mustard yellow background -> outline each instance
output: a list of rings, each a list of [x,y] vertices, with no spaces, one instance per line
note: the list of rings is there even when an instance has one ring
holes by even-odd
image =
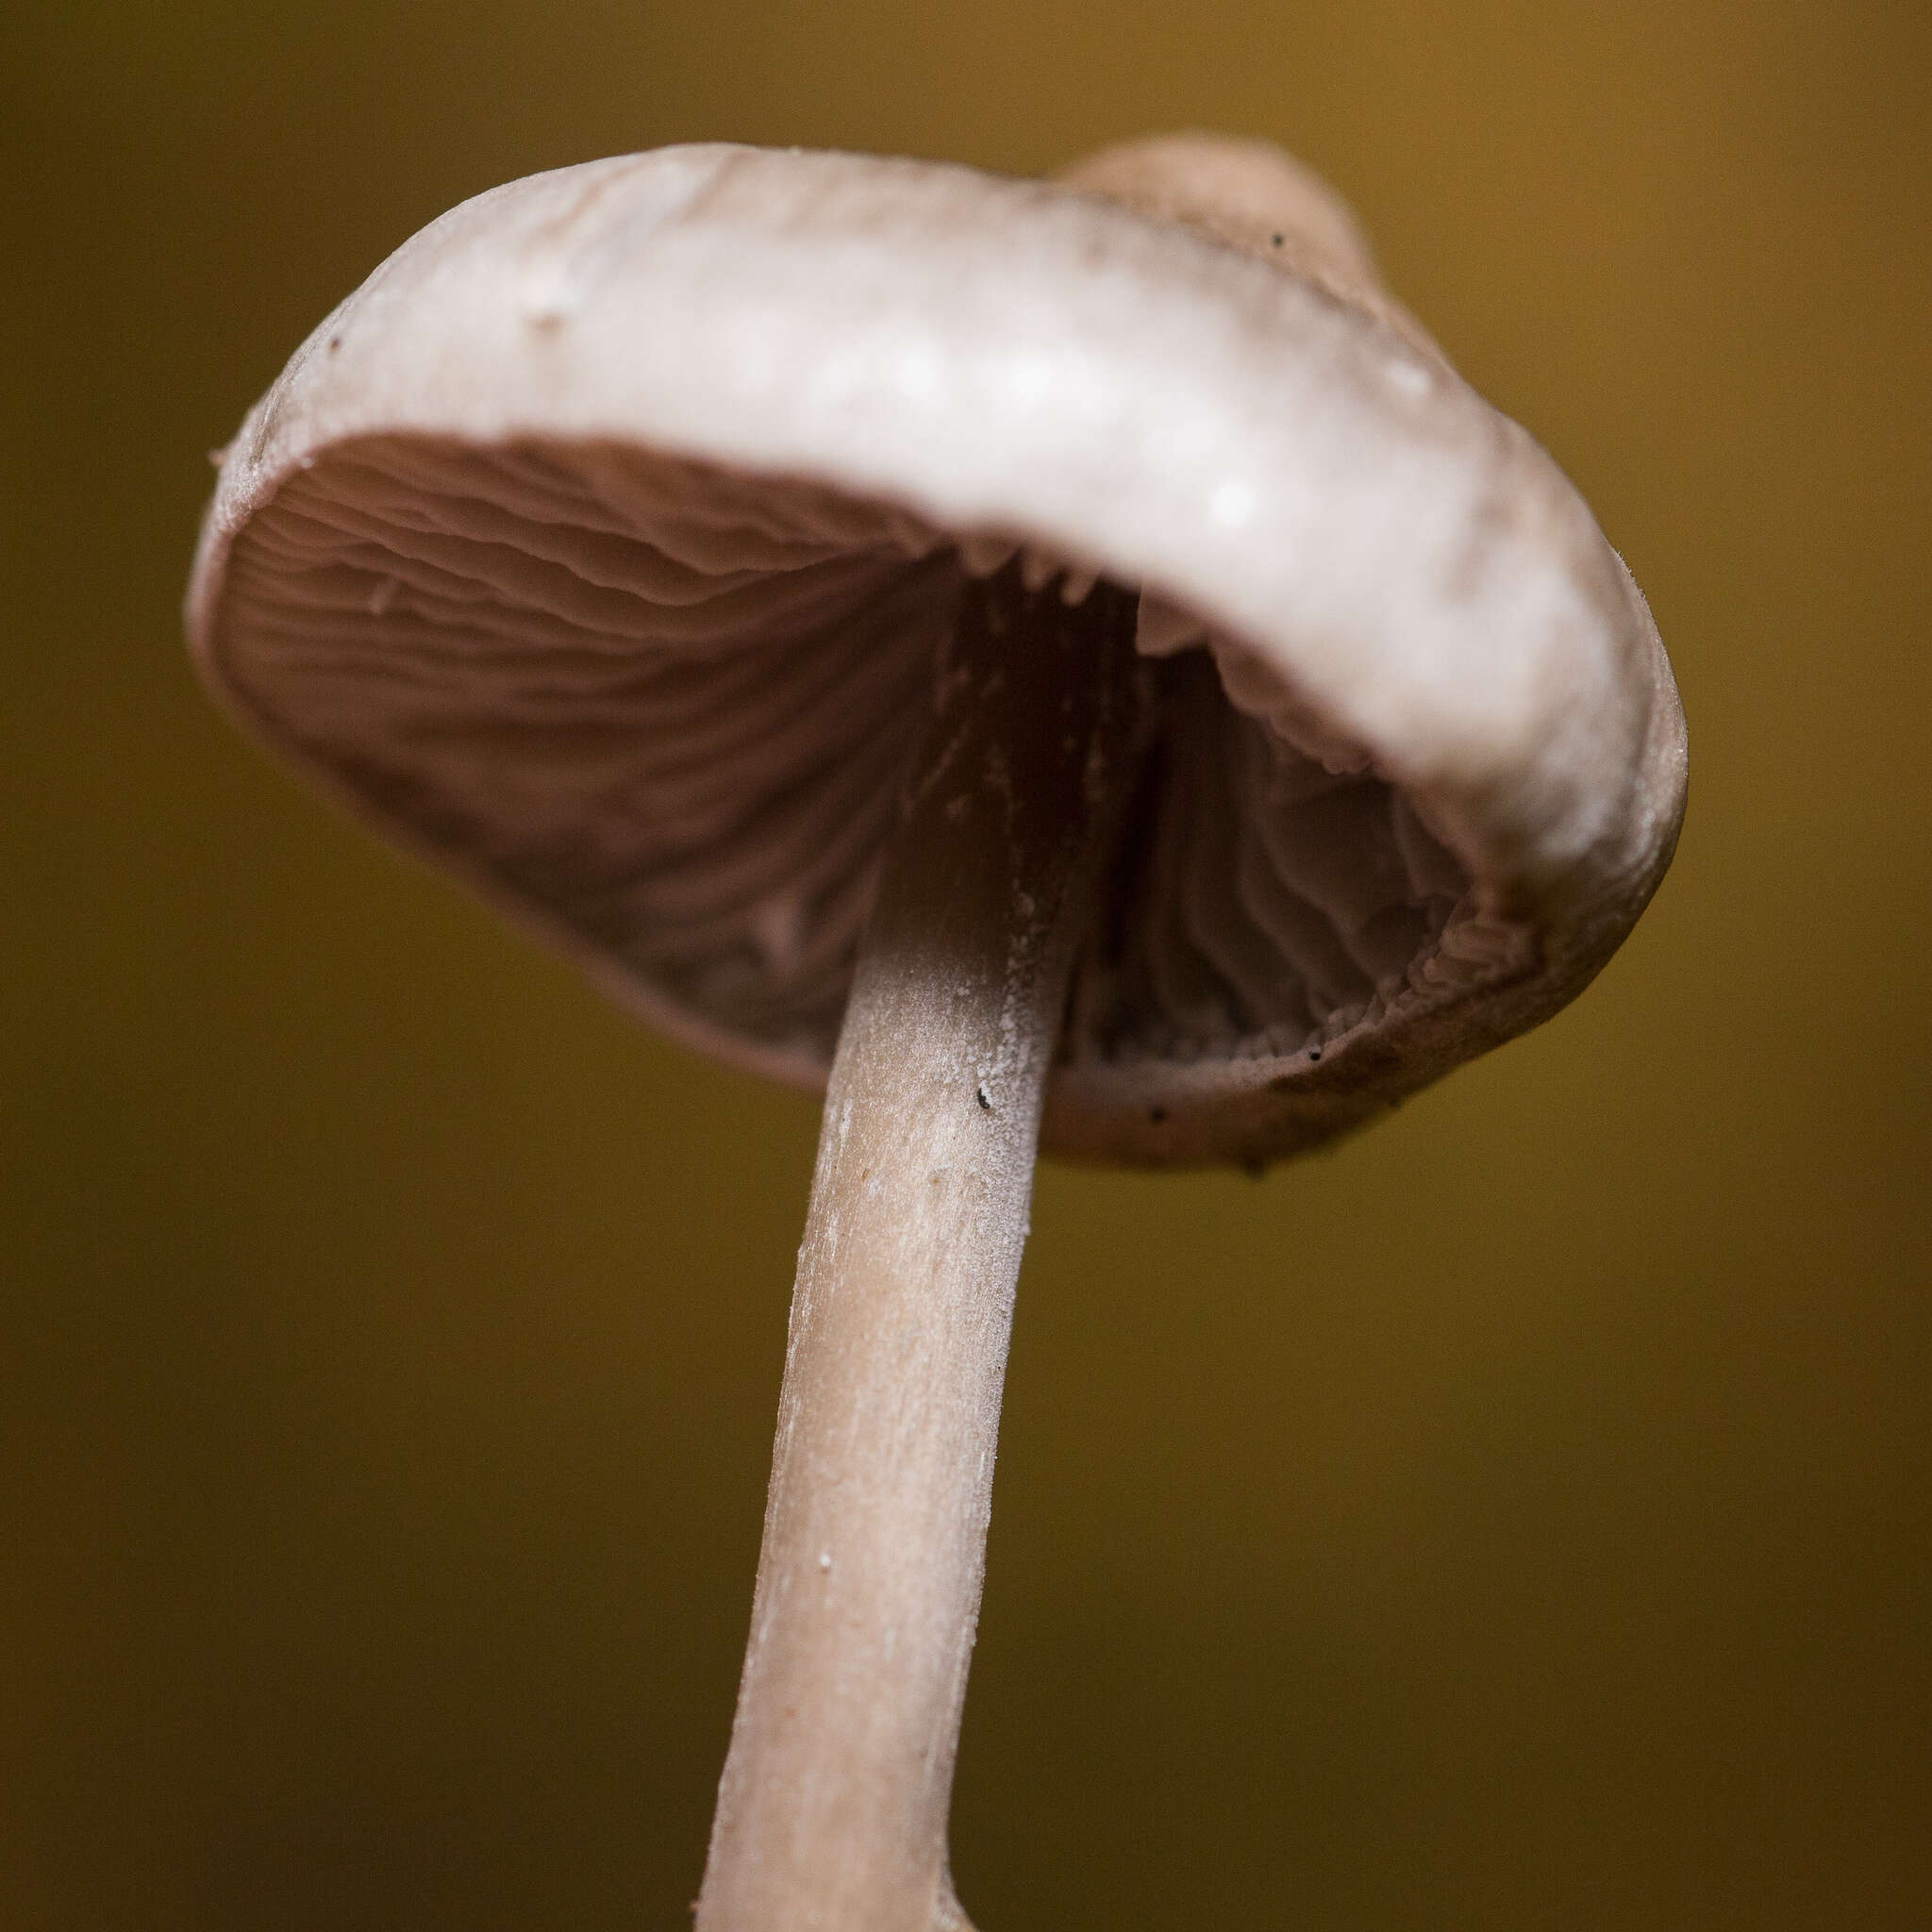
[[[985,1928],[1916,1928],[1932,1924],[1932,10],[1920,0],[1660,5],[850,0],[289,5],[289,0],[10,0],[0,47],[0,1925],[26,1928],[589,1928],[687,1924],[742,1642],[814,1109],[644,1038],[451,889],[381,852],[228,734],[192,685],[175,611],[215,445],[314,322],[403,238],[457,199],[529,170],[691,137],[887,148],[1031,173],[1130,131],[1198,124],[1278,138],[1335,179],[1376,236],[1391,279],[1478,387],[1534,429],[1575,478],[1653,600],[1692,721],[1692,803],[1678,864],[1630,944],[1577,1008],[1334,1155],[1251,1181],[1043,1173],[1025,1270],[954,1832],[960,1891]]]

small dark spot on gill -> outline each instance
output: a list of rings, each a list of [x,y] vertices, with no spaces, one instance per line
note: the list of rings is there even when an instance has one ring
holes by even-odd
[[[992,1103],[987,1088],[982,1084],[975,1089],[975,1096],[978,1106],[985,1110],[991,1110]]]
[[[1284,245],[1285,236],[1281,233],[1274,233],[1271,238],[1272,245],[1277,247]]]
[[[1158,1125],[1163,1124],[1168,1120],[1168,1110],[1160,1106],[1150,1108],[1149,1117],[1152,1124]]]
[[[1320,1043],[1315,1043],[1308,1048],[1308,1056],[1311,1063],[1319,1061],[1322,1058],[1323,1048]]]
[[[326,346],[331,353],[338,351],[341,344],[342,338],[339,335],[332,335]]]

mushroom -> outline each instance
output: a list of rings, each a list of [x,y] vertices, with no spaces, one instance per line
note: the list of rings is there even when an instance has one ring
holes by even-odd
[[[312,334],[227,450],[189,590],[188,625],[202,675],[241,724],[359,814],[569,952],[618,1002],[698,1050],[827,1093],[790,1338],[748,1653],[697,1919],[703,1928],[963,1926],[947,1869],[946,1807],[980,1591],[1002,1376],[1037,1150],[1139,1165],[1265,1164],[1349,1129],[1573,997],[1625,935],[1668,865],[1685,794],[1683,717],[1647,606],[1574,491],[1531,438],[1479,399],[1381,286],[1349,214],[1321,183],[1270,146],[1184,135],[1111,149],[1048,183],[908,161],[708,144],[607,160],[512,183],[455,208],[401,249]]]

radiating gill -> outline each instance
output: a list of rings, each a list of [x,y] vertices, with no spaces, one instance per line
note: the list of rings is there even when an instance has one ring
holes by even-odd
[[[1092,589],[1093,567],[997,531],[948,540],[912,515],[799,481],[748,476],[607,444],[470,447],[391,438],[326,450],[242,532],[227,573],[225,670],[268,725],[434,846],[458,826],[496,879],[701,1022],[787,1052],[826,1059],[907,766],[923,733],[962,580],[1023,556],[1027,579],[1075,602]],[[1140,638],[1163,693],[1146,808],[1115,876],[1118,893],[1081,961],[1062,1056],[1080,1061],[1292,1054],[1406,995],[1427,996],[1498,969],[1460,867],[1408,800],[1297,698],[1261,655],[1162,599],[1147,598]]]

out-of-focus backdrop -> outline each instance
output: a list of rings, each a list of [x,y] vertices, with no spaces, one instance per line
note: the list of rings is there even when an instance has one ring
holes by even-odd
[[[1389,276],[1473,381],[1553,449],[1649,592],[1692,721],[1692,802],[1678,863],[1631,942],[1578,1007],[1336,1153],[1252,1181],[1042,1173],[1021,1305],[953,1840],[961,1895],[988,1932],[1136,1927],[1897,1928],[1932,1924],[1932,14],[1920,0],[1406,4],[476,0],[468,5],[11,0],[0,84],[0,1924],[61,1931],[681,1926],[695,1890],[744,1631],[814,1108],[648,1039],[452,889],[384,853],[228,733],[190,679],[176,607],[216,445],[312,325],[393,246],[454,201],[527,171],[693,137],[915,152],[1030,174],[1130,132],[1196,124],[1279,139],[1335,180],[1376,238]]]

